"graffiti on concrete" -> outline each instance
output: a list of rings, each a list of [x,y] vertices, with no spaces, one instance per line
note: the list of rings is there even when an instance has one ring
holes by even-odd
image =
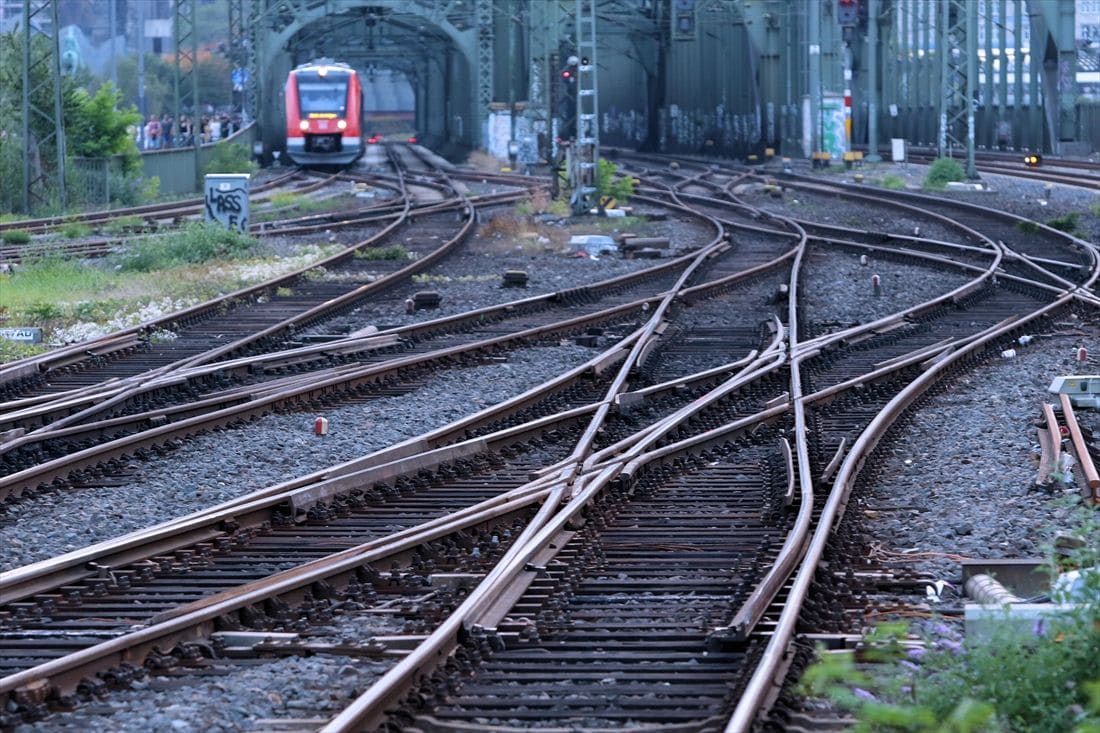
[[[204,204],[206,221],[216,221],[229,229],[234,229],[244,232],[248,231],[249,207],[249,175],[245,174],[206,175]]]

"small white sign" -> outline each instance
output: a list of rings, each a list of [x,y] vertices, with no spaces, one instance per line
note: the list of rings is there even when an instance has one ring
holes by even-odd
[[[891,138],[891,156],[893,162],[905,162],[906,158],[906,142],[904,138]]]
[[[35,344],[42,342],[43,336],[43,329],[36,327],[13,327],[11,328],[0,328],[0,337],[9,340]]]

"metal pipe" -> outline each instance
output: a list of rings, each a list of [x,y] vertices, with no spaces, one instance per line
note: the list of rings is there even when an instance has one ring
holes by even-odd
[[[820,22],[821,4],[809,2],[806,6],[808,14],[809,91],[811,140],[811,153],[818,151],[821,145],[822,136],[821,129],[821,97],[822,91],[821,68],[821,33]]]
[[[870,162],[876,162],[882,160],[878,153],[878,109],[879,105],[878,76],[879,59],[883,57],[879,52],[878,29],[879,0],[869,0],[868,9],[868,39],[866,57],[868,86],[867,91],[868,113],[868,144],[869,154],[866,159]]]
[[[1021,602],[1023,600],[1007,590],[1001,583],[991,576],[986,574],[977,574],[968,579],[965,586],[966,595],[983,605],[1002,605]]]

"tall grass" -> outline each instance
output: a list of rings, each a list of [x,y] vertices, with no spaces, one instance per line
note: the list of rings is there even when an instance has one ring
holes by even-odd
[[[11,274],[0,274],[0,289],[4,294],[0,312],[13,317],[31,318],[36,322],[29,325],[43,325],[42,320],[52,320],[62,316],[60,304],[85,298],[113,289],[118,284],[118,276],[104,270],[86,266],[77,261],[71,260],[46,258],[30,261]]]
[[[12,229],[0,233],[0,239],[6,244],[25,244],[29,242],[31,237],[27,231],[16,229]]]

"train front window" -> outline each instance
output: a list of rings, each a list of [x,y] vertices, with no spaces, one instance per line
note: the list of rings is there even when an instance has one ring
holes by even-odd
[[[347,104],[349,74],[330,71],[323,77],[315,72],[298,72],[297,81],[300,111],[303,116],[319,114],[343,116],[346,112]]]

